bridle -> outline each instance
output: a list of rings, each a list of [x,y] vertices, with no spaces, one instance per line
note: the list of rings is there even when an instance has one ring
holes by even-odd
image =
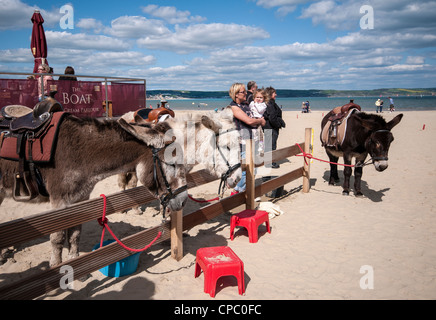
[[[216,139],[216,145],[218,149],[218,150],[225,162],[228,168],[226,172],[221,175],[220,186],[219,184],[218,194],[222,196],[224,193],[226,185],[226,181],[232,173],[242,166],[240,162],[232,166],[229,163],[229,162],[224,155],[219,145],[218,140],[218,139],[222,133],[223,134],[231,132],[236,130],[238,129],[230,129],[228,130],[220,133],[216,133],[215,135]],[[216,165],[216,161],[215,160],[214,165]]]
[[[371,155],[371,157],[370,162],[371,160],[373,164],[376,161],[388,161],[388,157],[387,156],[383,156],[375,157]],[[374,132],[371,136],[375,135],[376,133],[383,132],[391,132],[388,130],[384,129],[382,130],[378,130]]]
[[[188,188],[187,184],[173,191],[172,190],[169,184],[166,176],[162,166],[162,160],[158,157],[158,153],[166,148],[175,141],[161,148],[157,148],[153,147],[152,149],[153,161],[153,175],[156,186],[156,195],[159,199],[163,213],[163,220],[165,220],[165,215],[167,207],[170,201],[180,194],[180,193],[185,192]],[[162,177],[164,181],[167,192],[159,197],[158,194],[158,190],[160,189],[160,185],[159,180],[157,174],[157,169],[159,169]]]

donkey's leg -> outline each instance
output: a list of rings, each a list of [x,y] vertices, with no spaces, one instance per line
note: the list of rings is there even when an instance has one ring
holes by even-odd
[[[6,197],[6,193],[3,187],[0,187],[0,205],[1,205],[5,197]]]
[[[138,182],[138,178],[137,177],[136,172],[130,172],[126,174],[126,184],[124,189],[123,190],[129,189],[137,187]],[[142,212],[139,206],[131,208],[136,215],[141,215],[142,213]]]
[[[345,166],[344,171],[344,176],[343,191],[343,195],[349,195],[350,179],[350,178],[352,174],[352,168],[349,166]],[[351,156],[344,153],[344,164],[348,165],[352,165],[351,164],[352,157]]]
[[[51,234],[50,236],[50,240],[52,247],[52,249],[50,261],[50,267],[53,267],[62,263],[62,252],[64,244],[66,237],[66,231],[64,230]]]
[[[328,153],[329,159],[331,163],[330,164],[330,170],[329,185],[335,185],[335,183],[339,182],[339,177],[336,163],[337,163],[339,158]]]
[[[5,249],[0,249],[0,265],[2,265],[5,261],[6,263],[7,258],[7,255],[9,250],[7,248]]]
[[[122,174],[118,174],[118,185],[121,190],[126,190],[126,189],[130,175],[130,173],[120,173]]]
[[[70,260],[78,257],[79,255],[79,244],[82,227],[82,225],[80,225],[75,227],[68,229],[67,234],[68,238],[68,250],[69,248],[68,260]]]
[[[355,180],[354,184],[354,188],[355,196],[359,197],[364,195],[363,194],[361,191],[361,180],[363,173],[363,165],[365,161],[366,157],[366,154],[365,157],[360,159],[356,158],[356,164],[354,172]]]

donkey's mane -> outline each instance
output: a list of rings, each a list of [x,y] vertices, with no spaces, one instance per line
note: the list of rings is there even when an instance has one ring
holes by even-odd
[[[360,113],[355,114],[363,120],[368,120],[373,121],[377,123],[386,125],[386,121],[382,116],[373,114],[369,114],[364,112],[360,112]]]
[[[202,112],[194,111],[190,112],[178,113],[174,119],[174,121],[179,122],[193,121],[197,122],[201,120],[203,116],[207,116],[212,119],[220,119],[219,122],[223,120],[228,120],[230,123],[233,122],[233,113],[230,108],[225,108],[225,109],[219,112],[211,111],[206,111]]]
[[[366,121],[371,122],[378,127],[383,128],[384,128],[387,126],[387,122],[386,121],[382,116],[373,114],[369,114],[364,112],[355,113],[355,115],[361,119]]]

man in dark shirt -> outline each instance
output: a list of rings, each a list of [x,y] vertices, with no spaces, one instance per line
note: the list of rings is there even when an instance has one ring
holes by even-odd
[[[269,87],[264,90],[268,93],[269,100],[267,104],[267,108],[264,114],[265,119],[266,123],[264,127],[265,135],[265,152],[273,151],[277,149],[277,142],[279,134],[279,129],[284,128],[286,125],[282,117],[282,111],[275,101],[277,94],[275,88]],[[280,166],[275,162],[271,164],[271,168],[279,168]],[[269,167],[268,165],[265,167]]]
[[[258,87],[255,81],[249,81],[247,85],[247,96],[246,100],[249,105],[254,99],[254,94],[256,91]]]

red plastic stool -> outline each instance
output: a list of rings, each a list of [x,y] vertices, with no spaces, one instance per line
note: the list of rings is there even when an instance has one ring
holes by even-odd
[[[256,243],[258,240],[258,228],[262,223],[266,222],[267,232],[271,233],[268,213],[266,211],[254,210],[245,210],[235,215],[234,214],[231,218],[230,235],[232,242],[234,238],[234,228],[237,226],[241,226],[246,228],[248,232],[249,236],[249,243]]]
[[[236,277],[238,281],[238,286],[239,294],[241,295],[245,292],[244,275],[244,266],[242,261],[232,250],[232,249],[226,246],[222,246],[220,247],[211,247],[198,249],[196,255],[195,278],[200,276],[202,269],[204,273],[204,292],[209,293],[211,297],[215,297],[216,283],[219,278],[223,276],[227,276],[231,275]]]

